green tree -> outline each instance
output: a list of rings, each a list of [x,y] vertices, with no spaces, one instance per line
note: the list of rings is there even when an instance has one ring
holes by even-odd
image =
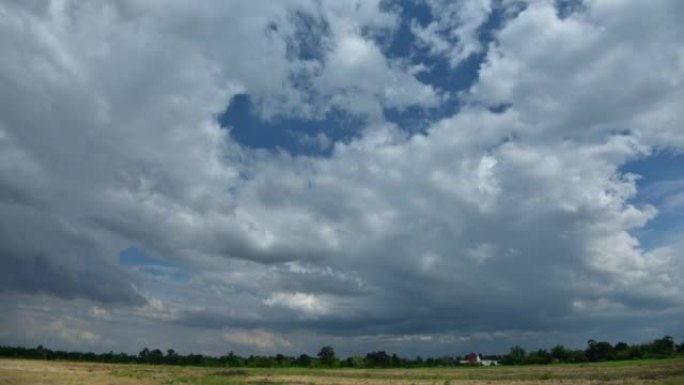
[[[364,361],[363,357],[359,354],[355,354],[349,358],[350,367],[358,368],[362,368],[364,365]]]
[[[552,355],[544,349],[540,349],[530,353],[526,360],[526,363],[531,364],[547,364],[551,363],[552,359]]]
[[[625,360],[630,358],[630,347],[627,343],[623,342],[618,342],[614,347],[614,358],[618,360]]]
[[[163,358],[163,354],[161,350],[159,349],[155,349],[149,352],[149,362],[156,365],[162,363]]]
[[[178,359],[178,355],[175,351],[174,349],[168,349],[165,358],[165,363],[175,365],[173,364],[177,364]]]
[[[601,341],[596,344],[596,356],[598,361],[609,361],[615,358],[615,352],[613,349],[613,345],[606,341]]]
[[[676,350],[675,343],[673,337],[669,336],[664,336],[663,338],[654,340],[649,346],[649,351],[653,356],[658,358],[671,356]]]
[[[311,366],[311,357],[306,354],[301,354],[294,362],[295,365],[301,367],[307,367]]]
[[[596,348],[597,343],[595,340],[591,339],[587,341],[587,349],[585,350],[587,359],[590,361],[596,361],[598,360],[597,351],[597,346]]]
[[[551,349],[551,356],[554,361],[563,362],[570,362],[571,360],[571,352],[568,350],[562,345],[557,345]]]
[[[138,355],[138,358],[139,362],[145,363],[149,363],[150,356],[150,352],[148,348],[144,348]]]
[[[391,363],[391,356],[384,351],[375,352],[367,353],[364,359],[365,365],[367,367],[381,367],[383,368],[390,367]]]
[[[282,354],[277,354],[275,358],[278,367],[288,367],[291,365],[292,359],[291,357],[286,356]]]
[[[321,364],[327,366],[331,366],[335,361],[335,354],[334,350],[332,346],[326,345],[327,346],[323,346],[318,354]]]
[[[572,350],[570,353],[570,362],[576,363],[580,363],[587,362],[588,360],[587,356],[585,351],[581,350]]]
[[[513,346],[508,355],[507,354],[501,362],[507,365],[520,365],[525,363],[526,359],[526,351],[522,347],[518,346]]]

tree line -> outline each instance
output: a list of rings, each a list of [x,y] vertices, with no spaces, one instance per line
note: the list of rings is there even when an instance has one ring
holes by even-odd
[[[665,336],[649,343],[630,345],[624,342],[619,342],[614,345],[607,341],[588,340],[586,349],[575,350],[567,349],[560,344],[549,350],[541,349],[527,353],[524,349],[518,346],[512,347],[509,353],[503,357],[501,364],[513,365],[563,363],[577,363],[611,361],[654,358],[652,359],[667,358],[684,353],[684,342],[677,345],[671,336]]]
[[[236,367],[240,368],[253,367],[265,368],[286,367],[367,368],[407,368],[430,367],[448,367],[461,365],[462,356],[446,356],[426,358],[406,358],[383,351],[372,352],[365,355],[358,354],[343,358],[337,356],[332,346],[324,346],[315,357],[304,354],[297,356],[290,356],[279,354],[271,356],[254,355],[240,356],[232,352],[218,357],[199,354],[179,354],[174,349],[162,350],[145,348],[136,355],[121,353],[70,352],[45,348],[41,345],[35,348],[0,346],[0,357],[114,363],[132,363],[158,365],[207,366],[220,367]],[[503,365],[520,365],[562,363],[576,363],[653,358],[668,358],[679,354],[684,355],[684,342],[677,345],[672,337],[666,336],[648,343],[631,345],[620,341],[614,345],[606,341],[589,340],[585,349],[574,350],[558,345],[549,350],[543,349],[527,352],[522,347],[514,346],[507,355],[479,356],[483,359],[496,360]]]

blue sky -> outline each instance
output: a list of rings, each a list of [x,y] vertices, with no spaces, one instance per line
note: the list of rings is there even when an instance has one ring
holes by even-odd
[[[412,22],[425,27],[432,21],[431,9],[427,3],[410,1],[390,1],[382,4],[383,8],[397,12],[399,17],[398,24],[391,33],[368,37],[376,42],[384,55],[389,59],[406,60],[411,64],[425,66],[424,70],[415,76],[418,80],[444,93],[447,100],[433,108],[404,107],[383,109],[383,119],[396,124],[410,134],[424,132],[432,122],[454,115],[459,110],[460,102],[455,94],[468,90],[477,79],[479,68],[485,53],[473,54],[454,67],[447,58],[431,54],[428,48],[420,45],[411,31]],[[286,151],[294,155],[316,155],[329,156],[332,152],[332,146],[322,146],[314,141],[304,139],[322,134],[333,143],[338,141],[347,142],[352,138],[359,136],[369,117],[362,114],[350,114],[343,110],[336,109],[314,119],[286,116],[277,116],[264,119],[259,113],[259,107],[247,93],[234,96],[226,110],[219,117],[220,126],[229,128],[232,136],[238,143],[251,148]],[[477,36],[483,45],[492,41],[494,31],[500,26],[502,16],[495,9],[478,29]],[[305,59],[322,58],[324,48],[318,40],[318,44],[308,44],[299,56]],[[316,35],[315,19],[300,16],[297,20],[304,35]]]
[[[672,205],[668,199],[672,199],[672,190],[676,191],[678,182],[684,179],[684,155],[670,152],[658,152],[647,157],[624,164],[621,168],[621,172],[639,175],[637,182],[639,192],[633,201],[643,204],[653,204],[659,211],[659,215],[649,222],[637,233],[639,239],[645,247],[652,247],[661,244],[669,238],[680,237],[684,230],[684,212],[680,205]]]
[[[0,64],[0,343],[82,350],[138,352],[144,346],[214,354],[314,353],[329,343],[342,355],[383,349],[409,356],[506,352],[513,344],[535,349],[560,343],[580,349],[589,338],[643,342],[669,334],[682,341],[684,251],[684,129],[680,108],[684,95],[682,2],[476,0],[292,1],[154,3],[150,2],[86,3],[74,1],[0,5],[0,42],[6,51]]]
[[[332,111],[318,119],[305,119],[294,117],[283,117],[277,116],[266,120],[259,116],[258,109],[251,100],[249,95],[240,94],[234,96],[225,112],[218,119],[222,127],[226,127],[235,141],[248,148],[263,149],[274,151],[285,151],[293,155],[305,155],[328,156],[333,152],[332,143],[339,141],[346,142],[360,135],[365,122],[364,117],[349,115],[342,111]],[[318,134],[324,135],[328,140],[322,142],[315,140]]]

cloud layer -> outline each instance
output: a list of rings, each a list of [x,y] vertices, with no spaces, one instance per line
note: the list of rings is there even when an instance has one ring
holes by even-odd
[[[684,98],[683,6],[677,0],[645,5],[637,1],[584,1],[581,6],[561,9],[552,1],[427,2],[431,20],[424,24],[401,12],[402,2],[185,2],[4,2],[0,9],[0,169],[0,279],[2,342],[132,350],[151,343],[192,351],[306,351],[332,339],[347,352],[385,347],[407,352],[478,348],[501,349],[511,343],[534,344],[550,336],[562,342],[593,335],[644,340],[681,329],[684,287],[678,278],[684,272],[681,251],[672,235],[646,249],[636,234],[656,218],[681,206],[682,180],[661,181],[656,202],[640,199],[639,176],[624,171],[625,164],[664,152],[679,153],[684,149],[684,123],[677,109]],[[332,140],[329,157],[251,148],[237,141],[216,119],[236,94],[247,94],[256,102],[258,119],[276,121],[285,116],[316,121],[332,110],[359,119],[354,140]],[[481,57],[480,70],[468,90],[440,90],[419,80],[436,60],[447,60],[455,74],[469,57]],[[420,134],[384,117],[388,110],[428,111],[456,102],[454,115],[434,120]],[[401,38],[401,24],[410,26],[411,57],[397,58],[383,42]],[[133,245],[148,258],[146,263],[120,264],[119,253]]]

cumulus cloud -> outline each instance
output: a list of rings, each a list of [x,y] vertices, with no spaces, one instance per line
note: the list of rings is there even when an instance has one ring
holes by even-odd
[[[0,40],[7,53],[0,58],[0,286],[10,315],[3,320],[15,331],[28,314],[38,314],[46,321],[34,327],[72,344],[96,342],[133,350],[116,342],[132,328],[136,344],[162,343],[164,332],[191,350],[200,341],[215,351],[223,351],[215,340],[261,351],[308,349],[329,338],[354,351],[351,345],[430,348],[437,341],[468,346],[540,339],[544,333],[574,333],[585,320],[620,314],[627,335],[646,323],[635,314],[640,309],[671,315],[682,311],[681,258],[675,243],[644,247],[635,233],[668,208],[679,207],[675,192],[663,206],[638,202],[637,176],[621,171],[622,165],[660,150],[681,151],[684,145],[678,108],[684,75],[680,2],[674,0],[646,6],[637,2],[585,2],[585,6],[564,15],[551,1],[430,3],[433,20],[411,30],[432,55],[446,55],[454,66],[477,53],[484,57],[474,87],[460,94],[456,115],[432,122],[423,133],[415,133],[383,119],[384,109],[431,108],[448,102],[398,61],[386,57],[373,35],[396,33],[400,16],[378,2],[254,2],[246,3],[128,2],[97,4],[62,1],[33,5],[13,1],[0,6]],[[356,138],[343,143],[327,136],[303,134],[301,139],[332,150],[328,158],[244,148],[215,119],[238,93],[247,93],[257,102],[262,119],[283,115],[315,120],[332,109],[368,117]],[[118,252],[137,244],[161,260],[173,261],[177,277],[119,265]],[[54,302],[90,321],[95,329],[74,334],[73,320],[40,307]],[[495,10],[505,16],[487,45],[478,31]],[[0,336],[24,343],[31,336]]]
[[[264,304],[268,306],[283,307],[298,311],[303,313],[304,317],[314,317],[326,314],[330,312],[330,306],[325,299],[315,295],[297,292],[293,293],[280,292],[276,292],[264,301]]]
[[[682,13],[681,4],[675,1],[666,1],[652,9],[636,2],[611,2],[587,1],[583,12],[576,12],[565,18],[561,18],[552,2],[533,2],[496,34],[496,39],[481,68],[479,82],[473,87],[472,94],[477,100],[493,105],[512,103],[529,124],[538,127],[538,136],[558,136],[562,132],[565,137],[594,140],[611,132],[631,131],[642,143],[656,146],[681,148],[681,122],[674,118],[672,101],[680,99],[682,73],[681,48],[677,42],[684,32],[674,20]]]

